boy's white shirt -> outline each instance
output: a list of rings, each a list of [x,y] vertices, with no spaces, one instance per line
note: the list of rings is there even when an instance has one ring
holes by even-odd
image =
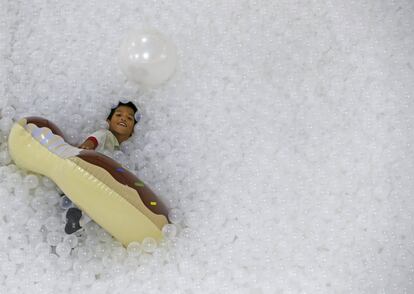
[[[117,148],[118,150],[120,145],[117,139],[111,131],[107,129],[101,129],[88,136],[91,137],[95,137],[98,142],[98,144],[96,148],[95,147],[95,151],[99,152],[103,152],[104,150],[113,151]]]

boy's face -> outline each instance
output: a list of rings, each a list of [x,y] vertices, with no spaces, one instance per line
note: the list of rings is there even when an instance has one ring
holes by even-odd
[[[134,113],[133,109],[127,106],[119,106],[115,111],[112,116],[110,120],[108,120],[109,126],[109,130],[115,133],[117,133],[121,135],[126,135],[130,136],[132,133],[134,129]]]

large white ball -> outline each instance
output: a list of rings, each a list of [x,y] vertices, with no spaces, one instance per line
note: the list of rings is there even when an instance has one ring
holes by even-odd
[[[123,41],[120,48],[119,55],[119,61],[121,69],[128,79],[145,86],[156,86],[161,84],[170,78],[173,73],[174,73],[177,61],[177,54],[175,45],[166,36],[154,29],[141,29],[143,30],[131,31]]]

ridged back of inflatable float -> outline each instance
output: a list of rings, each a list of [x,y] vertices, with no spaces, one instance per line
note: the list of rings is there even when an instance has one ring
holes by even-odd
[[[74,203],[83,210],[95,221],[126,246],[133,241],[141,241],[146,237],[152,237],[158,240],[162,237],[161,233],[162,225],[167,223],[165,216],[155,215],[143,205],[133,205],[118,193],[123,190],[133,194],[137,192],[131,188],[119,183],[106,171],[75,156],[78,149],[72,146],[55,152],[47,146],[41,144],[42,136],[50,136],[48,128],[42,128],[41,134],[32,134],[24,118],[13,125],[8,141],[10,154],[16,165],[27,170],[41,174],[51,178]],[[106,181],[101,181],[103,176]],[[35,140],[34,135],[39,136]],[[93,175],[99,173],[99,177]],[[56,143],[55,147],[60,144]],[[55,138],[57,142],[59,138]],[[48,143],[50,147],[52,143]]]

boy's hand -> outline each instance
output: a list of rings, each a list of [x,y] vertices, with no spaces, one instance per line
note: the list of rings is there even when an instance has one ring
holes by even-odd
[[[89,150],[93,150],[95,149],[95,145],[93,141],[89,139],[88,139],[80,145],[79,148]]]

